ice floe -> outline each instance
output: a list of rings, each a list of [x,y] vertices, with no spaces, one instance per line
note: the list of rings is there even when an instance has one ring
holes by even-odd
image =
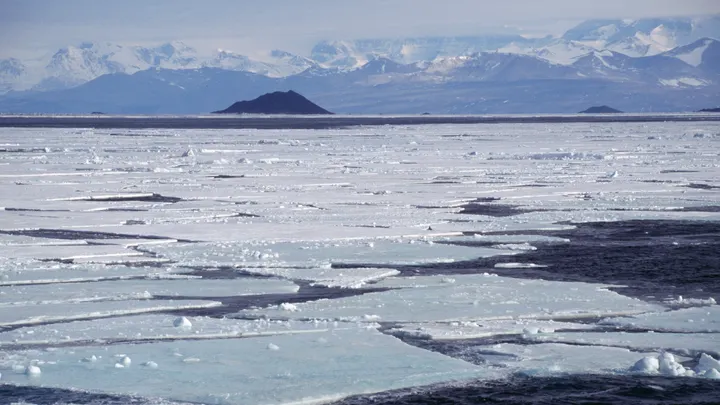
[[[499,376],[498,372],[407,345],[392,337],[370,329],[339,330],[322,334],[274,336],[235,340],[182,341],[136,345],[119,345],[100,347],[78,347],[68,350],[19,352],[0,362],[0,367],[12,369],[13,365],[22,364],[32,359],[45,362],[42,378],[36,381],[10,372],[5,382],[20,384],[41,384],[46,387],[68,387],[113,393],[132,393],[136,395],[206,403],[254,403],[277,404],[295,402],[320,402],[355,394],[368,393],[462,379]],[[78,360],[93,355],[101,357],[97,362],[87,363]],[[123,362],[124,357],[132,359],[129,371]],[[136,362],[147,365],[143,367],[131,366]],[[208,379],[208,372],[216,377]],[[116,369],[116,363],[124,366]]]
[[[459,321],[489,320],[542,319],[560,320],[602,317],[614,314],[619,315],[634,314],[657,310],[661,307],[623,296],[611,291],[601,285],[515,279],[488,275],[454,276],[454,283],[448,283],[440,276],[401,278],[388,278],[377,283],[376,287],[387,287],[393,290],[351,297],[302,303],[296,304],[296,312],[289,312],[276,308],[250,310],[243,312],[249,315],[303,319],[363,320],[367,314],[388,322]]]

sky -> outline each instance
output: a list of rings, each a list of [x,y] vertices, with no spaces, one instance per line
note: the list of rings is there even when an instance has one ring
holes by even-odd
[[[304,0],[20,0],[0,0],[0,57],[35,54],[86,41],[128,44],[156,44],[177,39],[199,48],[215,49],[220,48],[247,53],[262,50],[281,49],[307,55],[313,44],[320,40],[447,35],[469,35],[496,32],[550,33],[557,34],[583,20],[595,18],[640,18],[715,14],[720,13],[720,0]]]

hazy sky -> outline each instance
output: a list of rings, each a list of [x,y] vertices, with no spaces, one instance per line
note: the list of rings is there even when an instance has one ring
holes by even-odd
[[[720,13],[720,0],[305,0],[0,0],[0,56],[48,50],[85,41],[108,41],[124,43],[155,43],[171,40],[181,40],[196,46],[228,49],[249,53],[253,50],[277,48],[306,54],[314,41],[322,39],[331,39],[473,34],[521,28],[529,32],[550,31],[557,33],[580,20],[594,18],[632,18]]]

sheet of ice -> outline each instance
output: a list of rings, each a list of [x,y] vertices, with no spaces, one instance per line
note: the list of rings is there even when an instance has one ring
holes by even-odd
[[[131,260],[136,260],[143,257],[143,253],[131,250],[121,246],[103,245],[56,245],[16,246],[6,246],[0,247],[0,256],[15,259],[25,259],[34,258],[40,260],[52,260],[101,263],[108,262],[119,262]]]
[[[127,345],[19,352],[4,355],[3,368],[12,370],[12,366],[26,366],[32,362],[42,368],[42,377],[34,379],[9,371],[3,372],[3,380],[10,383],[76,388],[103,392],[132,394],[206,403],[245,404],[249,403],[272,404],[327,401],[354,394],[369,393],[468,378],[500,376],[498,372],[407,345],[395,338],[370,329],[357,328],[319,333],[239,339],[189,342],[185,341],[136,345]],[[115,363],[125,355],[132,361],[129,367],[116,368]],[[154,362],[158,367],[142,366]],[[81,361],[94,357],[97,361]]]
[[[299,243],[255,243],[179,244],[151,247],[149,249],[165,258],[195,265],[207,266],[230,265],[268,267],[321,267],[336,263],[414,264],[442,261],[467,260],[509,252],[496,249],[481,249],[468,247],[434,244],[432,238],[416,239],[403,239],[376,240],[370,239],[363,240]]]
[[[243,267],[242,270],[251,274],[275,276],[293,280],[298,280],[309,281],[311,285],[316,286],[347,288],[360,288],[388,277],[399,274],[398,270],[385,268],[352,268],[348,269],[338,268],[331,268],[330,266],[321,268],[298,268],[286,267],[282,268],[264,267]]]
[[[559,342],[571,344],[580,344],[630,348],[637,350],[658,352],[665,350],[671,350],[677,353],[684,353],[691,357],[701,352],[716,354],[720,354],[718,347],[718,335],[711,333],[665,333],[643,332],[638,333],[620,332],[559,332],[551,335],[534,335],[528,336],[529,339],[540,342],[546,341]]]
[[[404,278],[389,278],[378,282],[375,286],[393,288],[393,290],[331,300],[323,300],[296,304],[297,311],[288,312],[279,307],[244,311],[248,315],[262,315],[272,317],[302,319],[331,319],[357,321],[374,321],[401,322],[503,320],[526,319],[570,319],[639,313],[661,310],[662,307],[624,296],[608,290],[602,285],[515,279],[488,275],[439,276]]]
[[[418,264],[469,260],[503,254],[513,254],[514,250],[508,247],[500,247],[496,249],[459,246],[433,243],[435,239],[445,240],[449,238],[426,238],[419,239],[405,239],[399,238],[374,240],[370,239],[348,241],[344,240],[328,242],[264,243],[246,243],[242,244],[230,243],[208,244],[177,244],[146,247],[163,258],[199,266],[217,266],[224,265],[249,267],[326,267],[334,263],[356,264],[367,263],[392,265],[401,264]]]
[[[84,263],[80,264],[72,263],[45,263],[32,260],[23,261],[19,260],[6,260],[0,259],[0,286],[59,283],[73,283],[146,277],[155,279],[162,278],[188,278],[192,277],[175,274],[181,269],[168,267],[164,268],[146,267],[135,267],[124,265],[112,265]]]
[[[50,322],[62,322],[76,320],[103,318],[115,316],[159,312],[179,309],[208,308],[220,306],[220,302],[196,300],[173,301],[167,300],[135,300],[131,301],[104,301],[89,303],[67,303],[47,305],[17,305],[0,311],[0,327],[9,326],[19,326],[40,324]]]
[[[202,298],[268,294],[277,293],[295,293],[300,288],[295,284],[286,280],[240,278],[227,280],[192,279],[152,280],[143,279],[131,280],[104,281],[88,283],[66,283],[4,287],[0,288],[0,308],[19,305],[42,304],[46,305],[69,302],[89,302],[121,300],[150,299],[154,297],[197,297]]]
[[[474,349],[482,351],[482,357],[491,364],[507,367],[512,371],[531,376],[545,377],[560,376],[570,374],[628,374],[628,364],[634,363],[638,358],[652,353],[639,353],[622,348],[595,346],[580,346],[556,343],[527,345],[509,344],[499,344],[491,346],[479,346]]]
[[[352,324],[339,324],[331,322],[306,322],[288,321],[244,320],[224,318],[196,317],[191,316],[185,317],[152,314],[150,315],[136,315],[45,325],[34,325],[0,333],[0,344],[4,344],[6,351],[11,345],[27,345],[32,344],[45,345],[61,343],[123,340],[144,341],[178,339],[215,339],[221,337],[235,337],[316,332],[354,328]]]
[[[610,318],[603,320],[601,324],[654,330],[664,332],[695,332],[720,333],[720,306],[713,306],[682,309],[670,311],[649,313],[630,317]]]
[[[528,281],[480,275],[406,278],[388,278],[389,269],[331,269],[330,262],[390,264],[465,260],[563,241],[528,235],[466,236],[475,233],[573,228],[567,221],[658,219],[720,220],[717,188],[720,123],[640,123],[628,124],[445,125],[285,131],[243,130],[124,130],[0,129],[0,136],[13,150],[0,151],[0,216],[0,289],[10,284],[138,277],[173,277],[189,265],[223,266],[327,285],[354,286],[370,281],[395,290],[355,297],[286,305],[242,314],[293,319],[289,332],[308,330],[342,340],[333,348],[317,347],[319,336],[303,335],[215,341],[204,340],[127,346],[93,347],[26,354],[3,351],[0,356],[17,356],[24,371],[32,359],[62,362],[36,365],[42,370],[38,381],[4,368],[2,376],[23,383],[172,396],[171,389],[201,402],[241,402],[248,396],[268,403],[345,395],[353,385],[356,393],[471,376],[490,377],[487,372],[463,374],[470,365],[402,344],[398,339],[371,331],[315,332],[355,323],[299,322],[303,318],[349,319],[372,328],[377,321],[402,321],[402,328],[435,337],[468,337],[486,333],[522,333],[525,339],[571,337],[554,327],[565,318],[648,312],[661,315],[627,319],[660,330],[691,331],[680,326],[682,314],[664,313],[667,307],[642,303],[590,284]],[[55,320],[66,323],[20,327],[22,341],[55,339],[53,330],[72,339],[188,334],[209,338],[216,334],[225,337],[253,322],[186,317],[191,329],[165,331],[174,320],[161,315],[125,315],[189,304],[218,305],[210,302],[132,300],[16,306],[0,313],[3,323]],[[523,369],[568,372],[627,369],[644,355],[621,348],[540,343],[504,373]],[[575,332],[571,338],[596,339],[583,344],[641,347],[643,337],[653,348],[686,345],[688,350],[711,349],[711,334],[592,334]],[[127,283],[96,291],[73,292],[74,287],[42,287],[31,299],[44,300],[152,292],[142,284]],[[459,213],[465,203],[516,205],[527,212],[502,217]],[[178,263],[146,263],[152,267],[38,262],[40,258],[106,262],[156,259],[151,251]],[[511,249],[471,248],[427,243],[445,237],[507,245]],[[163,244],[182,239],[208,243],[151,246],[160,236]],[[102,356],[102,373],[81,359]],[[191,294],[223,294],[226,287],[220,285]],[[704,328],[713,323],[685,313]],[[201,385],[211,397],[191,396]],[[66,232],[12,232],[56,228]],[[128,366],[113,354],[124,354],[133,360]],[[286,324],[279,322],[267,329],[278,333]],[[172,355],[181,344],[184,357]],[[171,283],[156,290],[172,292]],[[692,303],[686,298],[673,307]]]
[[[520,319],[511,321],[503,320],[486,320],[479,322],[472,321],[441,323],[403,324],[391,330],[393,334],[410,336],[427,339],[440,340],[474,339],[502,335],[532,335],[539,334],[546,335],[551,334],[558,330],[592,330],[596,326],[587,324],[537,320],[533,319]]]

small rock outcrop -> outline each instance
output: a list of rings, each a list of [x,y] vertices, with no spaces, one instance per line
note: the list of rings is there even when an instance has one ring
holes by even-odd
[[[300,94],[293,91],[279,92],[268,93],[253,100],[236,102],[225,110],[216,111],[213,113],[224,114],[281,114],[304,115],[327,115],[332,113],[315,104]]]
[[[580,112],[580,114],[611,114],[622,113],[622,111],[615,109],[605,105],[601,106],[594,106]]]

